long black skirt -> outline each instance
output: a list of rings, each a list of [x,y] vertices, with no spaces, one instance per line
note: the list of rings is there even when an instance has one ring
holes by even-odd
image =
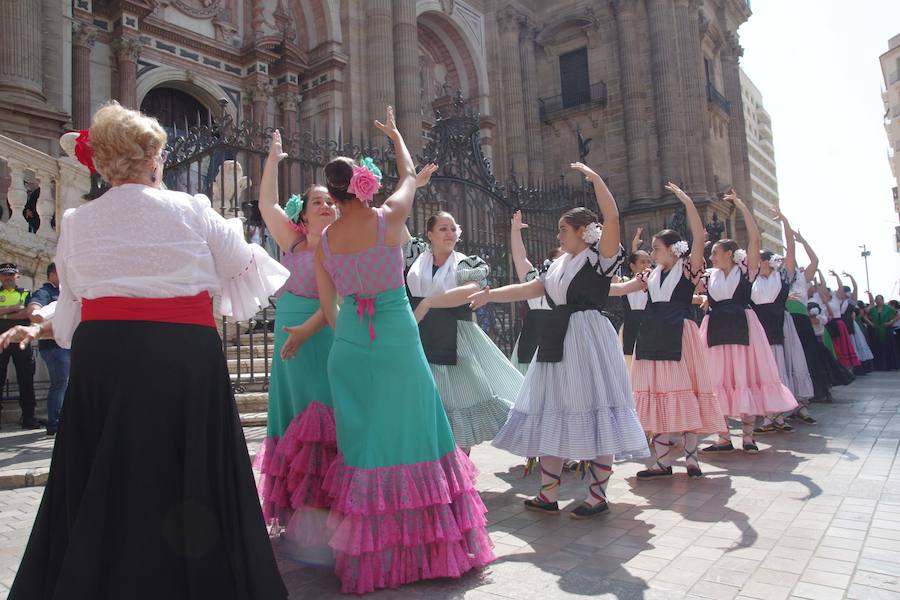
[[[9,596],[10,600],[89,599],[279,599],[287,596],[264,524],[245,441],[239,421],[220,339],[215,329],[200,326],[128,321],[93,321],[80,324],[73,339],[70,378],[52,458],[49,478],[28,544]]]

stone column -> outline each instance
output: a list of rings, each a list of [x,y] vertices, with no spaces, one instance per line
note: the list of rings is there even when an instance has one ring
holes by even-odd
[[[293,138],[298,129],[298,109],[300,101],[300,95],[293,91],[281,93],[276,99],[281,110],[281,126],[284,144],[283,148],[284,152],[291,154]],[[288,190],[295,190],[299,193],[303,191],[298,188],[301,184],[299,165],[295,165],[292,161],[285,161],[288,172],[286,178]]]
[[[72,23],[73,63],[73,89],[72,116],[75,129],[89,129],[91,119],[90,54],[98,33],[98,27],[84,23]]]
[[[266,83],[254,83],[244,91],[250,99],[251,104],[252,120],[258,127],[263,128],[266,126],[268,119],[268,103],[273,91],[271,85]]]
[[[524,107],[519,46],[520,14],[508,7],[496,15],[500,32],[500,59],[502,74],[504,109],[503,127],[506,139],[506,164],[510,165],[519,181],[528,181],[528,171],[525,132],[525,112]]]
[[[641,75],[641,36],[638,30],[637,3],[630,0],[614,0],[613,4],[616,14],[617,30],[619,41],[619,58],[627,156],[628,162],[628,177],[631,202],[639,202],[653,198],[655,195],[652,181],[651,160],[647,141],[650,134],[647,120],[643,111],[647,93],[646,85],[650,82],[645,82]]]
[[[679,45],[679,58],[684,96],[685,120],[685,136],[684,151],[686,167],[684,177],[684,182],[688,193],[698,198],[708,196],[706,185],[706,173],[703,152],[703,129],[708,126],[706,121],[707,103],[704,86],[702,53],[700,45],[699,18],[699,0],[675,0],[675,14]]]
[[[724,93],[730,104],[730,119],[728,125],[729,147],[732,176],[732,185],[743,200],[752,208],[749,169],[749,162],[739,70],[739,60],[743,53],[736,34],[730,31],[726,36],[726,41],[721,54],[723,69],[723,79]]]
[[[116,55],[118,70],[118,82],[117,99],[125,108],[138,109],[136,91],[137,61],[141,51],[141,45],[137,39],[121,37],[113,42],[112,48]]]
[[[681,88],[678,46],[676,36],[674,8],[671,0],[647,0],[651,53],[651,73],[653,84],[662,181],[670,180],[681,183],[686,175],[683,161],[684,143],[684,105]]]
[[[43,102],[45,99],[43,93],[42,43],[42,3],[34,0],[5,0],[0,3],[0,92],[12,92]]]
[[[522,82],[526,133],[529,165],[532,178],[536,180],[544,176],[542,134],[538,98],[538,88],[535,58],[536,38],[539,30],[535,23],[524,19],[520,47],[520,59],[522,66]]]
[[[368,113],[363,122],[371,124],[374,119],[384,120],[386,105],[394,105],[394,58],[392,8],[392,0],[369,0],[365,1],[366,46]],[[374,126],[368,132],[375,132]]]
[[[421,141],[422,117],[419,104],[419,60],[416,13],[416,0],[393,0],[393,28],[394,74],[396,101],[395,107],[398,129],[403,135],[411,154],[415,157],[421,150]]]

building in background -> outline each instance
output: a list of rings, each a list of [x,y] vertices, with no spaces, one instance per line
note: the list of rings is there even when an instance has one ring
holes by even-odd
[[[481,142],[499,181],[533,184],[579,179],[567,166],[588,150],[586,161],[604,175],[620,206],[627,237],[636,225],[651,231],[685,222],[675,211],[680,205],[662,186],[672,179],[694,197],[705,221],[715,212],[729,226],[725,234],[743,239],[733,208],[720,197],[732,185],[745,198],[750,197],[750,171],[739,67],[742,51],[736,31],[751,15],[749,0],[246,0],[33,0],[0,2],[0,135],[56,157],[59,153],[57,139],[64,130],[87,128],[92,112],[109,97],[157,116],[171,134],[227,112],[232,118],[283,129],[286,136],[307,130],[322,138],[352,140],[376,136],[371,119],[382,116],[386,103],[396,107],[399,126],[414,151],[421,150],[437,109],[449,106],[457,89],[481,115]],[[18,209],[21,178],[33,176],[22,162],[8,162],[0,152],[0,204],[12,184]]]
[[[884,81],[884,89],[882,96],[885,111],[884,118],[884,124],[888,139],[888,158],[895,181],[892,194],[894,202],[894,207],[900,221],[900,200],[898,200],[898,188],[900,188],[900,33],[889,40],[888,51],[880,56],[880,60]],[[900,253],[900,225],[895,225],[896,250]]]
[[[771,117],[764,108],[762,94],[742,69],[740,72],[745,126],[748,149],[751,195],[753,203],[752,209],[762,236],[762,248],[778,253],[784,253],[783,228],[773,217],[779,206],[775,157]]]

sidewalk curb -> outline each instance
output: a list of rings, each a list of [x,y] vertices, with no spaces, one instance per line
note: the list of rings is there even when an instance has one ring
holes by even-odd
[[[49,468],[40,467],[29,469],[12,469],[0,471],[0,490],[10,490],[31,487],[41,487],[46,485],[49,473]]]

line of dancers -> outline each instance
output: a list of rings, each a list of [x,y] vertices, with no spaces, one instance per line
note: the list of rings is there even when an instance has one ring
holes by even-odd
[[[686,209],[692,242],[669,229],[653,235],[650,254],[639,249],[640,231],[628,256],[621,243],[618,207],[601,176],[581,162],[570,165],[593,187],[600,213],[574,207],[558,219],[558,246],[536,267],[525,253],[522,213],[511,221],[511,247],[518,283],[491,289],[487,262],[455,251],[463,231],[449,212],[433,214],[422,237],[412,237],[406,226],[417,188],[426,185],[437,166],[416,170],[389,106],[385,123],[375,122],[396,148],[398,182],[379,208],[369,205],[381,186],[381,173],[370,159],[335,158],[324,168],[325,182],[281,203],[276,192],[282,138],[275,131],[260,185],[260,211],[282,254],[276,262],[210,208],[207,198],[160,190],[164,133],[156,121],[112,103],[99,109],[81,152],[113,186],[108,193],[63,216],[57,259],[62,291],[55,313],[37,328],[20,327],[1,336],[0,346],[49,336],[72,348],[72,375],[45,495],[10,598],[52,597],[55,590],[76,590],[84,598],[285,598],[266,528],[299,550],[317,549],[333,561],[343,592],[359,594],[437,577],[457,577],[494,559],[469,449],[485,440],[540,467],[540,486],[525,508],[557,515],[563,468],[574,462],[586,477],[585,499],[567,513],[574,519],[590,519],[609,511],[607,491],[615,460],[652,458],[637,481],[672,477],[677,445],[683,446],[688,477],[701,478],[700,453],[734,452],[727,417],[740,421],[743,451],[757,453],[756,435],[791,430],[787,416],[814,425],[807,401],[829,398],[830,387],[851,381],[853,341],[841,317],[825,318],[845,309],[822,288],[814,291],[824,304],[813,304],[810,289],[818,262],[807,241],[779,214],[788,244],[785,258],[763,250],[751,212],[733,192],[725,196],[743,215],[750,239],[746,251],[727,238],[705,248],[702,222],[692,200],[674,184],[666,185]],[[277,294],[275,351],[269,393],[268,432],[257,459],[260,479],[255,484],[212,314],[212,295],[223,314],[244,320]],[[474,311],[491,302],[527,301],[530,307],[512,357],[506,357],[471,318]],[[628,305],[622,341],[603,311],[610,296],[624,296]],[[797,268],[794,239],[806,248],[810,266]],[[714,432],[720,437],[701,451],[699,438]],[[701,304],[706,312],[700,327],[694,319]],[[624,262],[633,276],[618,278]],[[164,368],[169,382],[153,379]],[[831,331],[835,355],[825,345]]]

